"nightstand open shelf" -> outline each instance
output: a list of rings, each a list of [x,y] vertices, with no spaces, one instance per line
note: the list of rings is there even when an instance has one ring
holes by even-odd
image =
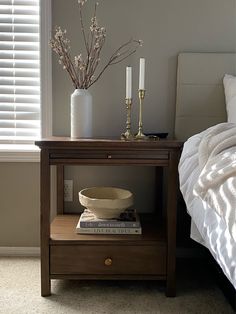
[[[150,214],[141,214],[140,216],[142,228],[142,235],[115,235],[81,234],[77,234],[75,231],[80,215],[70,215],[66,214],[64,215],[57,215],[53,220],[51,224],[50,239],[50,244],[57,245],[57,242],[62,243],[64,242],[74,244],[78,244],[85,243],[85,244],[89,241],[94,243],[106,241],[112,241],[118,243],[124,244],[125,242],[136,243],[142,244],[143,242],[147,243],[155,242],[166,243],[166,236],[165,231],[162,225],[158,222],[158,218],[154,215]],[[156,228],[159,223],[160,227]]]
[[[166,280],[166,296],[175,296],[175,262],[176,240],[176,200],[178,185],[178,174],[177,170],[182,142],[166,140],[154,141],[140,141],[128,142],[119,140],[83,139],[73,140],[69,138],[61,138],[53,137],[35,143],[41,148],[41,292],[43,297],[51,294],[50,279],[120,279],[135,279]],[[151,216],[145,215],[140,218],[143,230],[142,235],[82,235],[76,234],[75,229],[80,216],[64,214],[63,190],[64,170],[65,165],[108,165],[153,166],[157,176],[161,176],[164,166],[167,170],[167,195],[164,219],[159,213],[162,203],[157,203],[158,211]],[[57,202],[58,208],[57,215],[50,225],[50,165],[57,165]],[[157,183],[157,192],[162,193],[162,184],[159,179]]]

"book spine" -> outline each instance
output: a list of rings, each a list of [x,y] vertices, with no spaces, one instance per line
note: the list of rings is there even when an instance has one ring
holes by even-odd
[[[81,234],[140,234],[142,233],[142,229],[140,228],[76,228],[76,232]]]
[[[92,222],[80,221],[80,227],[83,228],[140,228],[140,222],[95,222],[97,221]]]

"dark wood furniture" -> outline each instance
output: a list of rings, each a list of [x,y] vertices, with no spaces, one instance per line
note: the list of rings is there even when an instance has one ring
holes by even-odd
[[[175,296],[176,292],[175,285],[176,219],[176,204],[178,181],[177,169],[182,142],[169,140],[151,141],[139,141],[129,142],[118,140],[85,139],[75,140],[68,138],[54,137],[35,142],[41,149],[41,293],[43,297],[51,294],[50,279],[139,279],[166,280],[166,296]],[[75,233],[75,227],[79,219],[79,215],[66,215],[63,211],[63,193],[64,165],[112,165],[153,166],[158,176],[162,173],[163,168],[167,168],[167,191],[165,216],[164,214],[161,220],[160,215],[151,214],[150,217],[142,220],[143,231],[142,235],[80,235]],[[50,165],[57,165],[57,202],[58,214],[50,225]],[[157,188],[162,191],[160,183]]]

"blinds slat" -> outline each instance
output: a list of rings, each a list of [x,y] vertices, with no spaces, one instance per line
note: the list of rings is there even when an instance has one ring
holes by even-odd
[[[26,141],[38,138],[40,134],[40,70],[40,55],[39,51],[40,47],[39,38],[39,20],[40,0],[0,0],[0,142],[12,140]]]
[[[39,60],[27,60],[5,59],[0,59],[0,72],[2,71],[1,75],[4,76],[4,73],[8,71],[10,72],[8,73],[13,73],[13,70],[11,69],[15,69],[15,73],[14,71],[15,76],[18,76],[17,72],[18,73],[24,73],[24,71],[27,72],[26,75],[27,76],[28,76],[27,73],[31,72],[34,73],[39,73],[39,64]],[[36,74],[32,75],[35,76],[35,75]]]
[[[34,43],[28,42],[4,42],[0,41],[0,55],[3,50],[5,56],[5,51],[12,52],[13,50],[16,52],[21,51],[21,54],[23,50],[24,51],[32,52],[32,54],[33,56],[35,52],[35,58],[33,59],[39,59],[39,55],[37,53],[39,49],[39,43],[35,42]],[[26,57],[28,58],[27,54],[24,58]],[[32,58],[31,55],[30,58]]]
[[[39,17],[37,15],[33,16],[29,15],[14,15],[14,19],[12,15],[8,14],[0,14],[0,19],[1,23],[6,23],[25,24],[34,24],[38,25],[39,23]]]
[[[29,7],[25,6],[11,6],[5,5],[7,6],[0,5],[0,14],[11,15],[13,18],[14,20],[15,16],[21,16],[23,15],[29,17],[34,17],[37,19],[38,17],[39,6],[30,6]]]
[[[0,8],[0,12],[6,13],[7,14],[9,13],[14,15],[17,14],[22,13],[20,14],[25,14],[29,12],[30,15],[38,14],[39,10],[39,6],[36,2],[34,5],[20,5],[19,3],[15,2],[16,3],[12,2],[11,4],[3,4],[1,1]]]
[[[1,120],[0,118],[0,130],[1,128],[5,128],[12,129],[10,128],[24,129],[24,132],[28,132],[27,129],[36,129],[40,127],[40,125],[37,121],[31,120],[17,120],[13,119],[9,120]]]
[[[16,59],[20,59],[35,60],[39,60],[39,52],[34,51],[30,51],[22,50],[23,51],[15,50],[0,50],[0,59],[11,59],[9,58]]]
[[[27,78],[25,77],[21,78],[13,77],[5,77],[1,76],[1,70],[0,72],[0,85],[8,85],[25,86],[40,86],[40,79],[38,78],[31,78],[33,77]]]
[[[13,76],[14,73],[15,77],[39,77],[39,69],[34,69],[30,68],[28,69],[23,67],[21,68],[0,68],[0,72],[2,75],[3,76]]]
[[[1,23],[1,19],[0,21],[0,26],[1,32],[14,32],[14,34],[20,33],[31,34],[36,34],[36,36],[39,32],[39,25],[35,24],[23,24],[17,23],[19,24],[11,23]]]
[[[0,112],[0,122],[1,124],[1,120],[25,120],[29,121],[30,120],[34,121],[35,120],[39,120],[40,116],[39,117],[39,113],[31,112]]]
[[[12,85],[10,86],[0,86],[0,94],[5,94],[7,98],[9,94],[10,95],[16,95],[14,94],[21,95],[26,95],[24,94],[33,95],[39,95],[40,93],[40,88],[36,86],[23,86],[25,87]]]
[[[13,32],[0,32],[0,41],[5,42],[9,42],[7,41],[14,42],[16,45],[18,41],[21,42],[29,42],[33,44],[33,42],[39,43],[39,34],[35,33],[33,33],[27,32],[29,33],[25,33],[17,32],[19,33]],[[0,25],[0,28],[2,31],[1,27]]]
[[[36,121],[20,120],[8,120],[10,121],[4,120],[0,120],[0,129],[17,129],[15,132],[17,131],[26,134],[26,132],[29,136],[31,132],[37,132],[37,128],[38,130],[40,128],[40,124],[35,122]]]
[[[21,137],[34,138],[39,137],[40,133],[40,131],[39,129],[31,128],[33,129],[27,128],[29,129],[24,128],[20,129],[12,128],[6,129],[8,128],[0,128],[0,139],[14,139],[9,137],[11,137],[15,136],[14,140],[18,139],[19,140],[23,138]]]
[[[33,95],[38,95],[40,94],[40,90],[39,86],[22,86],[10,85],[6,86],[0,85],[0,94],[10,95],[14,94],[13,95],[17,94],[18,95],[26,95],[24,94]]]
[[[0,94],[0,102],[7,103],[7,102],[22,103],[32,103],[39,104],[40,102],[40,96],[38,95],[13,95],[9,94],[9,95]]]
[[[8,111],[17,112],[35,112],[40,113],[40,104],[30,103],[27,104],[23,103],[14,103],[8,102],[10,103],[0,103],[0,112]]]
[[[25,5],[29,6],[30,5],[35,5],[39,4],[39,1],[41,0],[14,0],[14,3],[18,5]],[[12,0],[1,0],[1,4],[5,5],[9,5],[12,4]]]

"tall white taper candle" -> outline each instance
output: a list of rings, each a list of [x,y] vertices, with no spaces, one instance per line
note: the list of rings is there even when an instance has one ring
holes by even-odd
[[[139,90],[145,90],[145,60],[144,58],[140,58],[140,65],[139,80]]]
[[[126,67],[126,99],[131,99],[132,97],[132,67]]]

